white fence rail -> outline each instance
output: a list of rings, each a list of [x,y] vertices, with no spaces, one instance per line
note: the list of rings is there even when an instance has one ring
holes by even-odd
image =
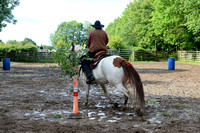
[[[178,51],[178,59],[180,60],[187,61],[191,61],[200,62],[200,51]]]

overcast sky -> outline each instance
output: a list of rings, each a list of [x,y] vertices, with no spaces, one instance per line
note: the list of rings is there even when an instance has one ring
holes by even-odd
[[[85,23],[83,22],[88,21],[93,24],[96,20],[100,20],[102,24],[106,27],[109,23],[114,21],[114,19],[122,15],[122,13],[127,6],[131,0],[20,0],[20,5],[15,8],[13,12],[14,15],[17,20],[18,21],[16,25],[8,24],[7,27],[3,28],[0,34],[0,38],[5,44],[9,40],[23,41],[25,37],[29,38],[36,42],[38,46],[42,44],[45,45],[50,45],[50,40],[49,38],[50,34],[55,32],[59,24],[66,21],[70,21],[74,20],[78,22]]]

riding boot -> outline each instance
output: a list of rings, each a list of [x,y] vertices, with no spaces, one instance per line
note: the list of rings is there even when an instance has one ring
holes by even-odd
[[[86,82],[87,84],[91,84],[95,79],[93,75],[91,75],[87,77],[87,81]]]
[[[86,82],[87,84],[91,84],[93,80],[94,82],[95,79],[89,67],[86,63],[83,63],[82,66],[83,67],[83,71],[85,75],[87,78]]]

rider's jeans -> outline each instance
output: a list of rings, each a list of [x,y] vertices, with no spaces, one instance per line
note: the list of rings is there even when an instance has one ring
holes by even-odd
[[[87,77],[92,75],[92,71],[90,70],[89,65],[91,61],[86,59],[84,59],[83,61],[82,59],[82,64],[83,70],[86,76]],[[97,52],[89,52],[85,55],[88,56],[89,58],[93,58]]]

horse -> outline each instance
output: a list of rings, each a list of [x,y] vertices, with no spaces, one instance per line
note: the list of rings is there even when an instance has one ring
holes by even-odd
[[[93,75],[95,79],[94,83],[99,84],[107,97],[117,109],[118,105],[108,94],[107,89],[105,85],[109,83],[117,89],[118,91],[123,93],[125,98],[124,103],[121,110],[125,110],[127,102],[129,100],[131,108],[139,115],[141,115],[140,109],[143,109],[145,106],[144,94],[143,85],[140,77],[138,73],[132,65],[122,57],[113,55],[114,56],[108,56],[102,59],[98,64],[92,71]],[[73,45],[72,43],[71,51],[76,52],[80,50],[84,49],[84,47],[80,45]],[[87,106],[88,102],[89,93],[91,84],[88,84],[88,86],[86,92],[86,100],[84,104]],[[132,99],[131,94],[128,88],[129,85],[136,96],[134,96],[135,102],[133,102],[133,97]],[[139,106],[136,106],[136,102],[137,102]],[[85,53],[80,53],[83,54]]]

